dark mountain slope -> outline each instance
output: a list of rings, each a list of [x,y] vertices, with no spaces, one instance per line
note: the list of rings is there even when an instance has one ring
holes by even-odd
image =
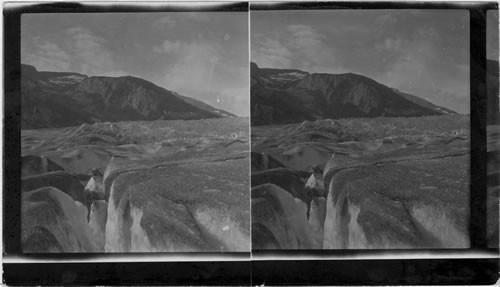
[[[59,127],[106,121],[154,120],[161,119],[192,119],[215,118],[230,116],[231,114],[214,108],[196,100],[192,100],[191,102],[199,102],[194,106],[187,97],[181,96],[174,92],[169,91],[143,79],[129,76],[123,77],[89,77],[75,73],[39,72],[32,66],[22,65],[21,87],[22,107],[22,129]]]
[[[296,83],[305,76],[310,73],[294,69],[281,69],[259,68],[255,63],[251,63],[251,72],[252,88],[256,85],[264,86],[270,88],[287,88],[291,86]]]
[[[394,91],[408,100],[409,100],[423,107],[440,112],[446,114],[456,114],[456,112],[450,109],[449,109],[435,105],[428,101],[424,99],[410,94],[404,93],[396,89],[393,89]]]
[[[251,71],[252,77],[251,98],[252,124],[256,125],[300,122],[306,119],[371,117],[385,116],[390,117],[408,117],[446,114],[455,112],[435,105],[418,97],[400,92],[361,75],[351,73],[341,74],[311,74],[297,70],[262,69],[252,62]]]
[[[201,109],[209,111],[213,113],[218,114],[224,117],[235,117],[237,116],[233,114],[223,110],[215,108],[201,101],[189,97],[183,96],[174,92],[175,95],[180,98],[184,101],[192,105]]]
[[[299,99],[295,97],[291,97],[285,88],[298,82],[301,79],[293,76],[298,75],[304,76],[308,73],[296,70],[260,69],[255,63],[251,63],[251,125],[282,124],[299,121],[314,119],[313,112],[305,107]],[[286,77],[289,72],[292,73],[292,76]],[[282,76],[277,81],[277,75]]]

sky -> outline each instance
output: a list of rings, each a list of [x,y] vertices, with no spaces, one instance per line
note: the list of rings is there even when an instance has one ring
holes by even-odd
[[[249,78],[248,15],[244,12],[169,12],[167,13],[84,13],[44,14],[23,14],[21,20],[21,62],[35,66],[40,71],[78,72],[91,76],[136,76],[152,82],[162,87],[186,96],[201,100],[213,106],[241,116],[249,116]]]
[[[289,11],[251,11],[251,60],[260,67],[300,69],[312,73],[345,73],[350,72],[365,75],[383,84],[428,100],[433,103],[461,113],[469,113],[469,13],[465,10],[311,10]]]

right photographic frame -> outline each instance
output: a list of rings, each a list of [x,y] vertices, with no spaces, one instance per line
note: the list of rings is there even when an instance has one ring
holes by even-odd
[[[335,9],[281,10],[251,9],[251,160],[252,250],[396,250],[419,249],[462,249],[471,247],[470,232],[470,176],[471,164],[470,51],[469,10],[391,9]],[[498,226],[495,239],[493,228],[498,225],[498,210],[495,218],[488,212],[491,240],[498,242]],[[488,206],[498,206],[497,196]]]

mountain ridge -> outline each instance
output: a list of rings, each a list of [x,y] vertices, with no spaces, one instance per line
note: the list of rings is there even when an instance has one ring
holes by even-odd
[[[79,73],[38,71],[34,66],[21,64],[22,129],[61,127],[96,122],[138,120],[184,120],[229,117],[234,117],[231,113],[215,108],[201,101],[190,98],[168,90],[144,79],[132,76],[111,77],[103,76],[87,76]]]
[[[455,112],[449,109],[435,105],[430,102],[419,97],[398,91],[374,80],[366,76],[354,73],[331,74],[325,73],[311,73],[294,69],[277,69],[259,68],[257,64],[251,63],[251,70],[252,85],[251,90],[251,99],[252,125],[281,124],[294,123],[307,120],[366,117],[406,117],[450,114]]]

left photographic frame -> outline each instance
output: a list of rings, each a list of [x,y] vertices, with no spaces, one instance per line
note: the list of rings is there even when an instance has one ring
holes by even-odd
[[[20,98],[19,123],[20,140],[18,197],[20,202],[19,210],[20,253],[250,253],[249,139],[249,110],[248,5],[186,3],[157,8],[153,6],[131,7],[112,7],[94,12],[81,5],[73,9],[36,9],[20,14],[20,47],[18,93],[9,95]]]

